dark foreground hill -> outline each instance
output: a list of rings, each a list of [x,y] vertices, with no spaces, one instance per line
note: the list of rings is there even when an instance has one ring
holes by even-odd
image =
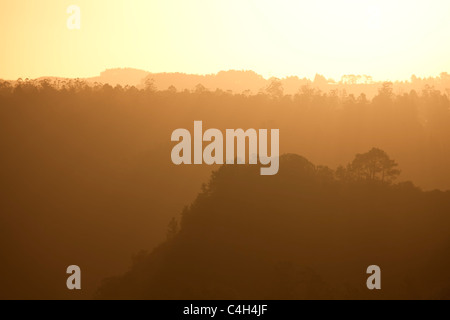
[[[409,183],[393,184],[370,182],[346,182],[338,180],[330,169],[315,166],[298,155],[286,155],[281,158],[279,174],[271,177],[260,176],[258,166],[224,166],[214,173],[209,183],[191,206],[183,212],[179,228],[174,223],[169,230],[167,241],[150,253],[136,257],[132,269],[124,275],[106,280],[97,293],[97,298],[154,299],[318,299],[339,298],[373,299],[390,298],[399,299],[450,298],[450,236],[448,232],[450,224],[450,192],[424,192]],[[366,286],[367,266],[380,265],[382,272],[382,291],[369,291]]]

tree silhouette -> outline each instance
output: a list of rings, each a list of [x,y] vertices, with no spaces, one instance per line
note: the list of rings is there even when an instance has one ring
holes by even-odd
[[[281,81],[277,78],[270,78],[271,82],[267,87],[265,90],[267,94],[275,98],[280,98],[283,96],[284,92],[283,86]]]
[[[194,92],[198,94],[202,94],[203,93],[208,92],[208,89],[202,84],[200,83],[196,85],[195,88]]]
[[[146,78],[148,79],[145,79],[144,84],[145,90],[151,92],[156,92],[157,90],[154,79],[150,78]]]
[[[386,152],[377,148],[372,148],[369,152],[356,155],[354,160],[346,168],[340,167],[337,169],[336,174],[340,180],[365,181],[369,181],[387,183],[392,183],[398,176],[401,172],[397,168],[398,164],[388,156]]]
[[[177,93],[178,90],[177,89],[175,86],[172,85],[168,87],[167,91],[170,93]]]

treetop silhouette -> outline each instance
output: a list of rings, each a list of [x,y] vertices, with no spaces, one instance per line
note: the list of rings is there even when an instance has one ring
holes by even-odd
[[[346,181],[363,181],[387,183],[392,183],[400,175],[401,171],[397,169],[398,165],[394,160],[390,159],[386,152],[378,148],[374,148],[365,153],[356,155],[354,160],[345,168],[341,166],[337,169],[336,173],[339,178]]]

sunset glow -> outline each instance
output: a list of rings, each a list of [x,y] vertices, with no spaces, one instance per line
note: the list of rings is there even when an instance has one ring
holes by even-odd
[[[317,73],[338,79],[345,74],[369,74],[379,80],[409,79],[413,73],[419,76],[435,76],[450,69],[450,45],[447,39],[450,29],[450,2],[443,0],[419,1],[323,0],[315,1],[285,0],[279,1],[257,0],[241,1],[181,0],[147,1],[132,0],[96,1],[79,0],[63,1],[44,0],[40,1],[18,0],[0,3],[2,49],[0,53],[1,64],[0,78],[9,79],[46,76],[83,77],[96,75],[107,68],[130,67],[156,72],[179,72],[206,74],[231,69],[250,69],[266,77],[294,75],[312,77]],[[81,7],[82,25],[81,30],[67,30],[67,7],[72,4]]]

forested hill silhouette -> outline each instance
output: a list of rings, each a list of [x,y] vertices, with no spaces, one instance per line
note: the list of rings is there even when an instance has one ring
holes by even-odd
[[[346,168],[342,167],[339,174],[326,167],[316,166],[301,156],[289,153],[281,157],[279,175],[262,178],[256,166],[224,166],[213,173],[210,181],[190,206],[183,211],[179,227],[175,220],[170,224],[166,241],[149,254],[143,253],[135,257],[133,267],[124,275],[107,279],[98,291],[97,298],[152,299],[296,299],[363,298],[369,299],[450,298],[450,241],[448,234],[450,223],[450,192],[423,192],[411,183],[393,183],[398,173],[397,165],[381,150],[373,148],[370,152],[358,155]],[[381,265],[383,271],[382,290],[375,292],[366,289],[366,268],[373,264]]]
[[[280,153],[301,154],[314,163],[323,163],[336,170],[336,176],[350,184],[365,177],[383,181],[383,171],[372,171],[361,165],[365,159],[364,152],[376,146],[385,151],[398,162],[402,170],[399,180],[410,180],[425,190],[449,190],[450,126],[450,102],[448,93],[426,86],[417,91],[395,94],[395,85],[387,83],[380,85],[376,96],[370,99],[365,95],[354,96],[343,91],[322,92],[309,86],[298,87],[296,94],[290,96],[279,81],[270,82],[263,92],[255,94],[235,94],[222,90],[212,90],[199,86],[191,90],[168,89],[156,90],[150,81],[145,88],[115,86],[78,80],[57,79],[25,80],[0,82],[0,255],[6,263],[0,264],[0,298],[34,299],[89,298],[104,278],[122,273],[128,268],[130,255],[143,248],[151,248],[165,238],[166,224],[187,204],[194,200],[200,187],[216,168],[208,166],[175,166],[169,156],[174,145],[170,138],[176,128],[186,128],[192,132],[194,121],[202,120],[205,128],[232,129],[280,129]],[[66,290],[63,270],[75,262],[90,272],[83,274],[83,290],[76,293]],[[385,183],[397,176],[395,167],[385,169]],[[429,214],[437,211],[438,205],[430,202]],[[353,159],[358,152],[363,155],[348,165],[337,168]],[[374,149],[373,154],[383,160],[383,153]]]
[[[251,70],[226,70],[215,73],[202,75],[177,72],[170,72],[154,73],[142,70],[130,68],[115,68],[102,71],[99,76],[80,79],[91,84],[108,84],[112,86],[133,86],[140,89],[150,86],[158,90],[194,90],[199,86],[211,91],[218,89],[235,93],[256,94],[264,90],[273,83],[279,83],[283,89],[283,93],[291,95],[297,94],[300,87],[308,86],[312,89],[320,90],[326,93],[334,91],[341,91],[358,96],[362,94],[369,98],[375,97],[384,81],[375,81],[370,75],[344,75],[339,79],[333,79],[317,73],[313,78],[294,76],[288,76],[280,78],[272,77],[265,77]],[[392,82],[395,93],[402,93],[414,90],[419,91],[427,86],[443,92],[450,92],[450,74],[443,72],[438,76],[421,78],[414,75],[407,81],[396,81]],[[63,78],[43,77],[37,80],[49,79],[62,82]]]

